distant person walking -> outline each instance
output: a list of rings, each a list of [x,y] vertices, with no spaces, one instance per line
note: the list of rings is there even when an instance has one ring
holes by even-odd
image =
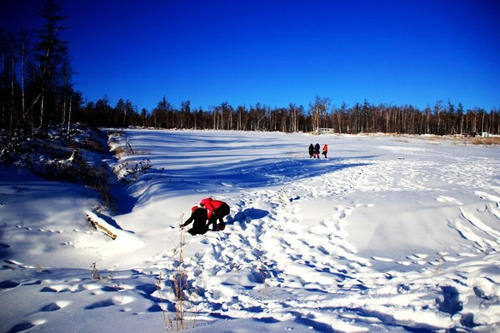
[[[192,235],[201,234],[205,234],[208,230],[208,226],[207,221],[208,217],[207,213],[207,209],[193,205],[192,209],[192,213],[189,219],[184,222],[185,223],[181,225],[181,229],[194,221],[193,227],[187,231]]]
[[[311,143],[309,147],[309,155],[311,159],[314,155],[314,147],[312,143]]]
[[[220,230],[224,230],[225,224],[223,220],[224,216],[228,215],[230,212],[230,207],[225,202],[217,200],[213,200],[212,198],[204,198],[200,203],[201,206],[207,209],[208,213],[208,226],[212,225],[212,230],[215,231]],[[217,219],[219,222],[219,226],[217,226]]]
[[[319,153],[320,155],[320,147],[319,143],[316,143],[315,147],[314,148],[314,158],[318,158],[318,159],[320,158]]]
[[[328,148],[327,144],[324,144],[322,154],[324,155],[325,159],[327,158]]]

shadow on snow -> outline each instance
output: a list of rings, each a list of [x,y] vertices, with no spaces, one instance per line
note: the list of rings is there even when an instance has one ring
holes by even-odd
[[[132,130],[124,133],[136,153],[122,158],[122,162],[137,163],[146,159],[152,162],[152,167],[127,189],[129,193],[140,193],[139,201],[144,202],[154,198],[161,198],[197,193],[230,192],[236,190],[281,185],[294,181],[338,171],[348,168],[353,168],[369,165],[369,160],[375,158],[375,155],[363,156],[352,151],[352,157],[309,159],[303,137],[262,132],[258,137],[244,132],[225,132],[175,131],[138,131]],[[132,201],[128,201],[128,206],[136,204]],[[330,153],[335,156],[335,149]],[[314,141],[318,138],[310,138]]]
[[[290,182],[318,176],[348,168],[362,167],[371,164],[367,162],[359,162],[360,159],[370,159],[376,156],[363,156],[351,158],[336,158],[324,160],[263,158],[234,162],[220,163],[213,165],[206,163],[195,165],[188,165],[184,163],[183,167],[168,170],[162,169],[151,169],[143,175],[139,179],[130,189],[133,193],[137,190],[146,189],[143,193],[141,200],[148,200],[155,196],[163,198],[198,192],[228,192],[238,189],[244,189],[284,185]],[[347,160],[353,159],[352,164]]]

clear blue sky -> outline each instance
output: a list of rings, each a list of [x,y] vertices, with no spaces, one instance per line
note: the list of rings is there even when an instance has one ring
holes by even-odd
[[[423,0],[375,1],[271,1],[120,0],[62,0],[63,12],[68,16],[63,38],[69,41],[73,67],[78,73],[74,78],[75,88],[81,91],[86,99],[95,101],[107,94],[113,106],[120,97],[129,99],[139,108],[153,109],[164,95],[175,107],[190,99],[192,107],[208,108],[226,101],[233,105],[253,105],[259,102],[269,106],[286,106],[290,103],[307,106],[316,96],[329,97],[336,106],[365,101],[398,105],[410,104],[422,108],[439,100],[463,103],[466,108],[481,107],[488,109],[500,106],[500,1],[429,1]],[[1,0],[3,26],[30,26],[38,22],[32,13],[39,2],[32,0]]]

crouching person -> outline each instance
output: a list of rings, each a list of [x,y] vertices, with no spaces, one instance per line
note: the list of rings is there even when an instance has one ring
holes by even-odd
[[[186,226],[190,224],[194,220],[193,227],[187,231],[192,235],[200,234],[204,234],[208,231],[207,218],[208,220],[207,209],[193,205],[192,209],[192,213],[189,219],[184,222],[181,226],[181,228]]]
[[[217,200],[213,200],[212,198],[204,198],[200,203],[201,206],[207,209],[208,213],[208,220],[209,218],[208,226],[212,225],[212,230],[215,231],[220,230],[224,230],[225,224],[223,218],[230,213],[230,207],[225,202]],[[217,221],[219,221],[219,225],[217,227]]]

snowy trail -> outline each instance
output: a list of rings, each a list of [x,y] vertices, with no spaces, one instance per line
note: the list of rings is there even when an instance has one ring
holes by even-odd
[[[462,330],[493,331],[500,326],[500,157],[497,148],[459,147],[414,139],[293,135],[262,133],[128,130],[113,143],[119,147],[129,140],[137,154],[123,154],[116,163],[134,163],[151,157],[153,167],[129,187],[130,194],[138,201],[131,212],[110,218],[119,230],[116,242],[90,229],[83,217],[92,200],[76,200],[87,195],[71,185],[57,184],[51,188],[52,197],[43,198],[45,189],[38,180],[19,176],[14,185],[3,182],[1,187],[2,233],[0,252],[4,257],[0,277],[0,300],[6,304],[16,304],[13,314],[3,313],[1,331],[20,331],[37,328],[55,332],[69,312],[76,323],[75,330],[99,330],[100,322],[112,320],[109,332],[147,328],[151,331],[164,331],[163,314],[174,317],[176,299],[174,281],[180,269],[185,273],[185,309],[191,331],[252,332],[256,331],[339,332],[440,331],[452,328]],[[225,230],[194,237],[180,233],[178,226],[193,205],[207,195],[226,201],[232,207]],[[296,149],[314,140],[328,142],[332,157],[327,160],[312,160]],[[186,155],[186,142],[200,150],[196,156]],[[27,205],[21,194],[37,199]],[[30,302],[15,302],[24,297]]]

